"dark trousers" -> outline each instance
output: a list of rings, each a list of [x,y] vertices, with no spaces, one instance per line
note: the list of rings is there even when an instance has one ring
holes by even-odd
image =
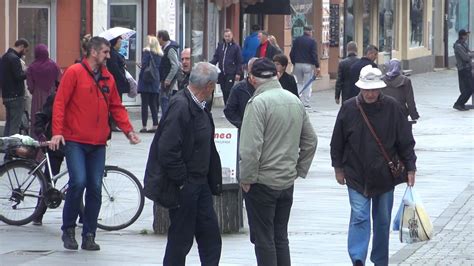
[[[461,94],[458,98],[455,104],[456,105],[461,106],[465,106],[466,103],[472,95],[473,94],[474,86],[473,76],[472,75],[471,68],[465,68],[467,69],[458,70],[459,89],[460,89]]]
[[[157,126],[158,124],[158,105],[157,107],[158,101],[158,93],[148,93],[145,92],[141,93],[141,110],[142,126],[146,128],[148,117],[148,108],[150,108],[151,114],[152,116],[153,126]]]
[[[171,223],[168,232],[168,239],[164,258],[163,265],[168,266],[178,266],[185,265],[186,256],[189,252],[193,244],[193,238],[196,238],[201,264],[206,266],[215,265],[219,265],[222,245],[221,238],[219,230],[217,217],[213,207],[213,201],[210,189],[207,184],[196,184],[186,183],[180,192],[180,207],[168,210]]]
[[[24,97],[20,97],[13,99],[4,99],[4,103],[6,112],[6,118],[3,136],[7,137],[19,133],[23,114],[24,114],[25,104]]]
[[[245,202],[248,218],[250,233],[250,240],[255,246],[255,252],[258,266],[287,266],[291,264],[287,227],[289,219],[291,207],[293,202],[293,186],[287,189],[281,190],[275,190],[261,184],[252,184],[248,193],[244,193]]]
[[[235,80],[235,74],[225,74],[221,79],[219,84],[220,84],[223,95],[224,102],[224,106],[227,102],[227,100],[230,94],[230,91],[234,84]]]

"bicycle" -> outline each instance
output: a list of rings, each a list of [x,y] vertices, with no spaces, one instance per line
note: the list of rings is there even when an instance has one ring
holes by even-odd
[[[27,145],[16,142],[5,150],[13,159],[0,166],[0,220],[10,225],[24,225],[30,223],[42,211],[38,207],[41,200],[49,208],[53,209],[59,207],[67,192],[67,183],[59,189],[56,186],[57,181],[68,173],[67,168],[54,176],[51,173],[50,160],[46,148],[47,144],[34,141]],[[98,219],[98,228],[109,231],[123,229],[134,223],[140,215],[144,206],[144,197],[142,185],[132,173],[118,166],[106,165],[102,182],[102,207]],[[39,162],[35,161],[36,155],[41,148],[44,152],[45,158]],[[47,164],[51,179],[46,178],[43,169]],[[84,205],[84,200],[81,204],[81,211],[83,211]]]

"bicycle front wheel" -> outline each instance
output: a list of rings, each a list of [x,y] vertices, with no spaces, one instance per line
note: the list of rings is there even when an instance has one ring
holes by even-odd
[[[134,223],[140,215],[144,206],[144,197],[142,185],[136,177],[130,172],[124,169],[114,166],[105,166],[104,176],[102,182],[102,204],[98,219],[98,228],[109,231],[123,229]]]
[[[39,211],[38,207],[43,199],[42,193],[45,191],[46,187],[45,179],[43,173],[39,170],[33,172],[36,166],[36,165],[30,162],[22,160],[14,160],[6,163],[0,167],[0,220],[10,225],[24,225],[32,221]]]

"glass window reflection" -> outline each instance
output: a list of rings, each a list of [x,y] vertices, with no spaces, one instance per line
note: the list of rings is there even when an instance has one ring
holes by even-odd
[[[423,40],[423,35],[424,29],[423,25],[425,12],[424,11],[424,0],[410,0],[410,47],[418,47],[424,45]]]

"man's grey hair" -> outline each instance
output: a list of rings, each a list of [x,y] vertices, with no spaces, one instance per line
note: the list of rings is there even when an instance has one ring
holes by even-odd
[[[211,82],[217,83],[218,79],[218,68],[214,65],[207,62],[199,62],[193,66],[189,79],[189,83],[193,85],[198,89],[202,89],[206,88],[207,84]]]
[[[347,49],[346,47],[347,52],[351,52],[356,53],[358,52],[358,47],[356,42],[352,41],[350,41],[347,45]]]
[[[371,44],[367,45],[367,46],[365,50],[365,55],[372,54],[377,54],[379,51],[377,47],[374,45]]]
[[[252,68],[254,62],[258,59],[260,58],[257,57],[254,57],[250,58],[247,64],[248,68],[248,71],[251,72],[251,68]]]

